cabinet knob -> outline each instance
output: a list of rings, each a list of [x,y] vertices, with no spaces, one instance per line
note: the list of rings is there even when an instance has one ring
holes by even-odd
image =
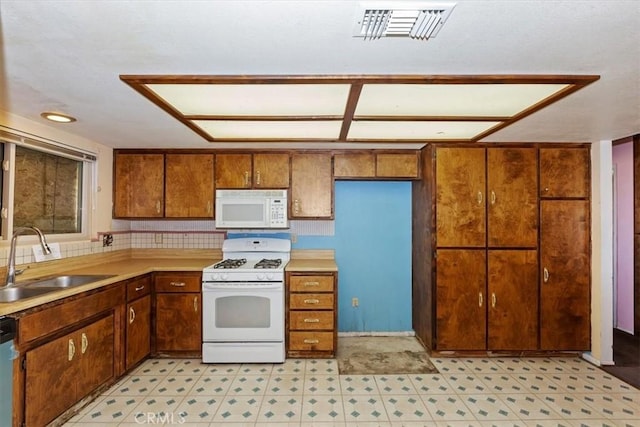
[[[300,206],[299,200],[297,199],[295,199],[294,202],[294,207],[293,209],[295,214],[299,214]]]
[[[256,173],[256,184],[259,185],[261,184],[261,178],[260,180],[261,176],[259,169]]]
[[[304,283],[305,288],[306,287],[315,287],[319,286],[319,282],[317,281],[311,281],[313,282],[308,281]]]
[[[130,307],[129,312],[129,322],[131,325],[135,319],[135,311],[133,307]]]
[[[316,318],[305,318],[304,321],[304,323],[319,323],[320,321],[320,319]]]
[[[197,312],[198,312],[198,296],[195,296],[193,302],[194,311]]]
[[[177,287],[184,287],[186,286],[185,282],[176,282],[172,281],[171,283],[170,281],[170,286]]]
[[[244,184],[247,188],[249,185],[249,173],[250,172],[246,171],[244,173]]]
[[[496,307],[497,299],[495,293],[492,293],[491,300],[492,298],[491,304],[492,302],[492,308],[495,308]]]
[[[159,214],[161,211],[161,203],[159,199],[156,203],[156,212]]]
[[[479,292],[479,299],[478,301],[479,307],[482,307],[483,303],[483,296],[482,292]]]
[[[304,302],[306,304],[318,304],[319,302],[319,300],[317,299],[305,299]]]
[[[141,285],[143,286],[136,287],[135,290],[137,292],[138,292],[144,289],[145,287],[145,285]]]
[[[491,205],[494,205],[496,202],[496,195],[494,191],[492,189],[491,194]]]
[[[549,281],[549,272],[547,268],[545,268],[547,267],[543,268],[543,282],[546,283]]]
[[[478,205],[481,205],[483,202],[483,193],[480,191],[478,191],[477,196],[477,201]]]
[[[304,342],[306,344],[315,344],[319,343],[319,340],[317,339],[304,339],[303,343]]]

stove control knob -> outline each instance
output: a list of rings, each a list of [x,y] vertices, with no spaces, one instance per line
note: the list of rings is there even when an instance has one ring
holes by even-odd
[[[229,275],[228,273],[222,273],[220,277],[223,281],[228,279]]]
[[[273,280],[274,276],[272,273],[268,273],[267,276],[267,280]]]
[[[261,273],[258,273],[257,275],[257,279],[260,280],[265,280],[265,274]]]

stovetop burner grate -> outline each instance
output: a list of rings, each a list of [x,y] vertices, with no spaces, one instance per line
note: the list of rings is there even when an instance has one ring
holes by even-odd
[[[280,267],[282,263],[282,259],[262,259],[257,263],[255,264],[254,268],[259,269],[274,269]]]
[[[225,259],[221,261],[214,265],[215,270],[216,269],[231,269],[238,268],[245,264],[248,261],[244,258],[240,258],[242,259]]]

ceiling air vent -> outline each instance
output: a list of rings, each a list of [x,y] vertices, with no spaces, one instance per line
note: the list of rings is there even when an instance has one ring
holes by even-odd
[[[426,40],[436,35],[454,8],[456,3],[408,2],[369,2],[361,4],[362,9],[358,16],[354,36],[371,40],[383,37],[410,37],[416,39]]]

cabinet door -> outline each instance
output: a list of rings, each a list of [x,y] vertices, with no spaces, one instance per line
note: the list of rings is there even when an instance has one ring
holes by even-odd
[[[486,348],[486,252],[482,250],[458,250],[438,249],[436,263],[436,281],[437,285],[436,296],[436,330],[437,350],[482,350]]]
[[[537,252],[533,250],[488,250],[488,350],[536,350],[538,346],[538,269]]]
[[[76,350],[79,355],[78,362],[79,366],[78,375],[76,376],[77,384],[77,395],[76,400],[83,398],[94,390],[99,386],[112,378],[114,374],[114,316],[110,315],[80,330],[76,335],[79,345]]]
[[[538,208],[537,169],[537,150],[533,148],[488,148],[487,156],[488,192],[487,196],[488,208],[488,247],[536,247],[538,235]]]
[[[150,353],[150,346],[151,324],[150,316],[151,310],[151,297],[148,295],[132,302],[127,305],[127,317],[128,315],[126,330],[126,360],[125,369],[129,369],[145,357]]]
[[[371,152],[365,153],[343,153],[334,155],[334,178],[375,178],[376,170],[375,155]]]
[[[254,187],[259,188],[288,188],[290,171],[289,162],[289,153],[257,153],[253,155],[253,179]]]
[[[251,154],[217,154],[215,157],[215,187],[222,189],[245,188],[251,188],[252,184],[252,158]]]
[[[74,332],[26,352],[25,406],[25,426],[44,426],[76,402],[76,381],[78,371],[75,364],[80,355],[80,344],[77,339],[77,333]]]
[[[544,198],[584,198],[589,197],[590,183],[590,152],[588,148],[540,148],[540,195]]]
[[[157,293],[156,298],[156,323],[155,327],[156,341],[156,347],[158,351],[199,351],[202,345],[201,330],[201,299],[199,293]]]
[[[332,162],[331,153],[314,153],[312,154],[293,154],[292,159],[291,193],[291,213],[290,218],[318,218],[333,219],[333,193]]]
[[[584,200],[541,200],[540,273],[541,280],[540,289],[540,342],[542,350],[588,350],[590,346],[590,266],[589,251],[590,233],[589,202]]]
[[[162,217],[164,202],[164,154],[129,154],[116,152],[114,158],[114,217]]]
[[[417,153],[392,154],[390,153],[380,153],[376,155],[376,176],[383,178],[419,178],[420,173],[419,161],[419,157]]]
[[[165,217],[178,218],[212,218],[214,210],[214,171],[213,167],[214,161],[214,154],[166,154],[166,179],[165,190],[166,194],[165,207]]]
[[[485,164],[485,148],[454,148],[442,147],[436,149],[436,223],[437,247],[486,247],[486,235],[485,192],[486,187]]]

